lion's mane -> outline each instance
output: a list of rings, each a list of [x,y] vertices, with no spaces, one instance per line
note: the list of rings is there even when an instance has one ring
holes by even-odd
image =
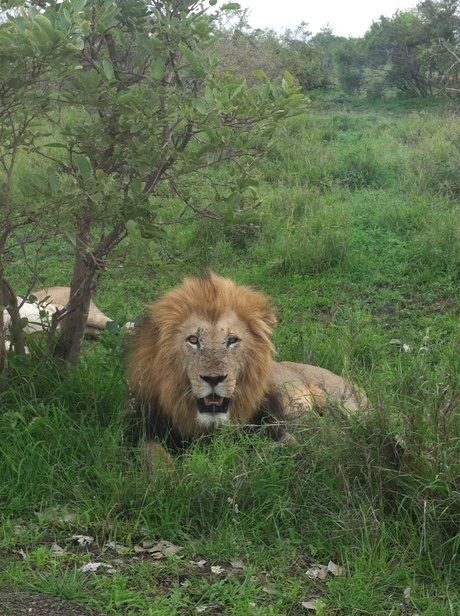
[[[171,449],[176,449],[207,432],[206,427],[196,422],[196,402],[190,394],[191,386],[183,365],[183,342],[181,338],[181,328],[188,319],[197,317],[198,323],[216,323],[230,314],[249,333],[243,364],[238,366],[239,377],[229,407],[230,420],[235,423],[261,424],[268,417],[280,418],[283,414],[280,394],[273,382],[273,367],[272,358],[274,350],[270,337],[276,322],[275,315],[266,296],[246,286],[238,286],[230,280],[212,273],[203,278],[186,278],[180,286],[168,292],[150,306],[142,322],[133,335],[127,366],[128,382],[137,412],[143,415],[147,441],[157,438],[166,440]]]

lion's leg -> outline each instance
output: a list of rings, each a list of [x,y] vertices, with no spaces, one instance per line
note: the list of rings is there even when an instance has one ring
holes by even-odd
[[[143,452],[144,464],[148,473],[151,475],[158,471],[170,471],[173,465],[173,460],[171,456],[160,443],[152,441],[145,441],[143,445]]]
[[[288,447],[295,446],[299,444],[296,438],[289,432],[285,430],[284,426],[280,423],[276,422],[276,423],[267,425],[262,424],[262,429],[267,430],[268,436],[278,445],[282,447]]]
[[[290,433],[286,431],[283,431],[282,435],[280,436],[279,441],[282,447],[291,447],[299,445],[299,443],[297,439]]]

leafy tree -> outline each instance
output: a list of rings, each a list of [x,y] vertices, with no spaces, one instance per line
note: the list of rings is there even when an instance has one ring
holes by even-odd
[[[49,74],[72,56],[71,43],[77,35],[70,23],[63,38],[52,40],[43,32],[43,17],[37,12],[33,12],[28,19],[19,19],[2,15],[0,34],[0,227],[0,324],[2,324],[4,311],[8,310],[12,325],[10,329],[16,351],[24,352],[24,343],[17,296],[4,276],[6,258],[13,247],[19,247],[24,251],[26,246],[34,243],[41,246],[48,231],[37,226],[45,211],[34,201],[30,201],[22,195],[15,193],[14,182],[18,161],[22,154],[30,152],[38,138],[43,137],[44,131],[38,120],[50,106],[50,91]],[[0,374],[6,365],[4,330],[0,325]]]
[[[287,67],[282,59],[282,47],[279,36],[274,30],[251,30],[247,18],[248,9],[237,9],[227,11],[219,17],[216,25],[219,32],[211,49],[219,59],[219,67],[226,69],[230,68],[245,76],[247,84],[254,85],[259,81],[256,76],[261,69],[270,80],[279,80],[283,75]],[[291,73],[292,67],[288,67]]]
[[[424,55],[429,71],[429,75],[443,91],[449,95],[459,95],[459,74],[460,68],[458,60],[458,49],[460,26],[460,2],[456,0],[441,0],[437,2],[430,0],[425,0],[417,5],[417,11],[424,25],[426,33],[426,44]]]
[[[374,22],[365,36],[365,40],[373,68],[385,66],[387,70],[386,79],[387,85],[398,89],[407,94],[425,96],[431,94],[431,84],[426,77],[420,54],[426,43],[424,26],[419,16],[413,12],[398,12],[391,18],[381,17],[378,22]]]
[[[411,12],[398,12],[391,18],[381,17],[379,21],[373,24],[364,37],[372,68],[386,70],[385,83],[409,95],[427,96],[440,91],[452,79],[457,80],[458,68],[448,51],[454,51],[458,42],[458,34],[460,25],[459,2],[455,0],[424,0]]]
[[[345,39],[335,48],[334,59],[339,83],[344,90],[350,94],[359,93],[365,82],[365,71],[367,63],[366,55],[363,48],[361,39]]]
[[[254,189],[249,170],[253,159],[263,151],[278,121],[302,108],[302,99],[288,73],[280,86],[273,85],[263,73],[259,73],[259,84],[249,88],[242,77],[230,71],[220,72],[217,61],[208,50],[216,35],[213,24],[219,13],[209,14],[200,2],[189,0],[172,0],[147,4],[142,0],[43,0],[21,11],[21,17],[10,19],[7,24],[9,40],[14,40],[32,27],[47,49],[51,43],[64,42],[65,54],[53,60],[48,86],[53,88],[54,108],[42,111],[55,136],[33,143],[34,152],[49,161],[48,173],[29,177],[31,190],[60,209],[59,230],[74,237],[75,262],[71,284],[71,298],[63,324],[57,354],[71,365],[77,360],[83,338],[91,293],[97,273],[103,270],[111,251],[128,233],[161,242],[162,225],[198,216],[234,219],[249,215],[243,205]],[[165,221],[161,206],[171,197],[178,203],[176,214]],[[225,181],[216,181],[212,169],[226,164]],[[40,61],[43,53],[38,46],[33,60]]]
[[[334,36],[329,28],[325,28],[313,37],[308,28],[308,24],[303,22],[294,30],[286,30],[282,37],[282,57],[285,64],[296,78],[304,90],[310,90],[327,87],[333,82],[333,61],[332,54],[334,46],[338,38]]]

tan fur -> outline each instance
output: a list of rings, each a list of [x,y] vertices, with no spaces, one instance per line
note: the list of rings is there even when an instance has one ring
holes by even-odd
[[[135,399],[147,401],[156,398],[160,407],[184,437],[193,437],[211,431],[197,423],[197,398],[203,398],[211,392],[201,376],[226,374],[227,378],[215,388],[217,394],[231,399],[229,413],[231,421],[238,423],[249,423],[272,384],[272,361],[273,346],[269,337],[275,324],[275,316],[266,297],[244,286],[238,287],[230,280],[212,274],[207,279],[185,279],[181,286],[169,292],[150,307],[146,321],[134,336],[134,342],[128,361],[128,381]],[[186,341],[192,335],[201,339],[201,348],[196,350]],[[239,338],[234,348],[229,348],[228,339]]]
[[[51,287],[36,291],[31,294],[53,314],[57,309],[62,309],[68,303],[70,295],[70,287]],[[91,301],[88,316],[87,325],[86,329],[87,333],[96,333],[105,330],[107,322],[113,320],[108,317]]]
[[[348,381],[326,369],[315,366],[283,361],[279,363],[274,362],[273,367],[274,380],[282,392],[286,417],[291,418],[298,416],[314,407],[324,409],[328,403],[337,404],[346,411],[355,412],[366,407],[367,401],[365,396],[352,382]]]
[[[135,332],[128,360],[128,381],[135,403],[149,419],[156,421],[156,415],[164,416],[183,438],[189,440],[212,431],[218,424],[222,413],[199,413],[196,400],[207,400],[214,395],[220,400],[226,398],[230,399],[228,420],[235,423],[251,423],[267,399],[282,397],[283,406],[282,413],[288,417],[310,409],[315,405],[324,407],[329,399],[342,404],[349,410],[357,410],[363,400],[358,397],[353,386],[340,377],[326,370],[312,366],[282,362],[278,364],[272,361],[274,350],[270,337],[276,322],[274,312],[266,296],[246,286],[236,286],[234,282],[211,273],[208,278],[198,279],[186,278],[181,286],[165,294],[149,308],[145,321]],[[213,378],[222,380],[211,386],[207,381]]]

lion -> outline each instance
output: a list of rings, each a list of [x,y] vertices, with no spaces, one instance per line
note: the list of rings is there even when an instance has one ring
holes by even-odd
[[[20,319],[26,320],[23,330],[25,334],[31,334],[42,333],[49,330],[53,315],[59,310],[66,308],[70,298],[70,287],[51,287],[35,291],[26,298],[18,296],[19,312]],[[91,299],[85,330],[85,334],[94,339],[99,334],[106,329],[107,324],[114,321],[102,312]],[[7,339],[10,335],[11,317],[7,310],[3,311],[3,326]],[[128,334],[134,328],[134,323],[128,322],[123,325],[122,331]],[[6,349],[10,350],[12,345],[8,338],[5,342]],[[58,330],[61,324],[58,323]]]
[[[28,298],[18,297],[20,318],[27,318],[27,323],[24,328],[24,333],[30,333],[41,332],[48,329],[52,316],[57,310],[62,310],[68,303],[70,296],[70,287],[51,287],[35,291]],[[85,333],[94,335],[101,331],[105,330],[106,325],[113,320],[106,315],[91,300],[90,304]],[[3,320],[4,329],[7,330],[11,325],[11,319],[8,312],[4,311]]]
[[[51,287],[49,288],[35,291],[31,294],[36,300],[35,304],[41,308],[45,308],[50,317],[57,310],[62,310],[68,304],[70,297],[70,287]],[[102,312],[91,299],[85,331],[89,335],[94,335],[106,329],[106,325],[113,320]]]
[[[157,450],[155,443],[162,442],[170,452],[179,452],[199,437],[213,433],[218,427],[231,423],[260,427],[265,426],[272,438],[287,444],[293,439],[283,428],[284,420],[295,417],[315,407],[324,408],[330,400],[350,412],[356,411],[367,402],[353,385],[337,375],[318,367],[287,362],[274,363],[274,348],[271,338],[276,322],[275,314],[267,296],[247,286],[238,286],[228,279],[212,273],[203,278],[185,278],[180,286],[168,292],[150,306],[143,320],[133,333],[127,361],[127,375],[135,413],[142,420],[147,449]]]

